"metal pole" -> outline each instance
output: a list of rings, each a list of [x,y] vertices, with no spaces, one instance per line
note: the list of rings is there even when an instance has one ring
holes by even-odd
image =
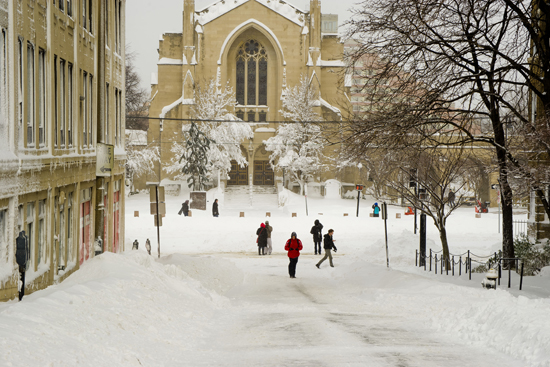
[[[419,254],[418,250],[415,250],[415,266],[419,266],[418,258],[418,254]]]
[[[522,290],[522,287],[523,273],[524,268],[523,267],[524,265],[522,260],[521,265],[520,281],[519,291],[520,290]]]
[[[426,214],[422,213],[420,216],[420,224],[419,245],[419,249],[421,258],[424,257],[425,260],[426,254]]]
[[[357,205],[357,209],[356,216],[357,218],[359,214],[360,198],[361,191],[358,190]]]
[[[509,273],[508,288],[511,288],[511,267],[510,265],[508,269]]]
[[[159,224],[160,220],[159,220],[161,213],[160,215],[158,207],[159,201],[159,194],[158,185],[155,186],[156,190],[156,211],[157,215],[156,218],[157,230],[158,250],[158,258],[160,258],[160,228]]]
[[[435,254],[435,274],[437,274],[437,254]]]
[[[387,264],[388,269],[389,267],[389,255],[388,244],[387,225],[387,205],[384,201],[384,203],[382,203],[385,228],[385,236],[386,250]]]
[[[431,273],[432,269],[432,249],[430,249],[430,267],[429,269],[431,270],[429,270]]]
[[[452,276],[454,276],[454,275],[455,270],[454,272],[455,268],[454,254],[452,257]]]

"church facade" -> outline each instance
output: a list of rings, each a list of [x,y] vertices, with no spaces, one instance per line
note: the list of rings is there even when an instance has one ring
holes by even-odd
[[[236,105],[231,113],[250,124],[254,132],[254,137],[242,142],[241,149],[248,162],[246,168],[234,164],[228,179],[223,182],[227,185],[275,185],[277,180],[282,181],[283,172],[273,172],[269,163],[269,154],[266,150],[263,141],[276,134],[277,122],[284,120],[281,113],[285,88],[296,86],[302,77],[307,77],[312,87],[319,92],[319,100],[315,107],[318,114],[328,121],[338,121],[345,117],[345,106],[348,100],[344,84],[344,46],[336,32],[337,22],[334,15],[322,15],[321,10],[321,0],[310,0],[310,11],[301,10],[284,0],[221,0],[201,10],[196,10],[194,0],[183,0],[183,33],[165,33],[159,43],[158,71],[152,78],[152,99],[149,111],[148,143],[152,145],[158,144],[161,148],[161,164],[155,168],[155,177],[148,177],[146,181],[155,182],[172,178],[161,167],[169,162],[173,154],[170,150],[173,142],[184,142],[182,128],[192,116],[191,112],[198,84],[203,85],[214,79],[220,88],[229,83],[236,95]],[[320,173],[318,180],[324,180]]]

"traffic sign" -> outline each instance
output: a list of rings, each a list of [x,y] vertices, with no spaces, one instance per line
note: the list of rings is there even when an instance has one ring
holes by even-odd
[[[114,146],[109,144],[97,143],[96,150],[96,176],[101,177],[109,177],[112,175],[112,171],[114,167]]]

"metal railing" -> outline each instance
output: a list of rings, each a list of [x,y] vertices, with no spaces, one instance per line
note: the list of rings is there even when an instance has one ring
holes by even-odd
[[[463,270],[471,281],[472,267],[472,263],[487,266],[487,269],[497,266],[498,270],[498,285],[500,285],[500,280],[502,276],[503,260],[509,263],[515,263],[516,274],[520,267],[520,279],[519,290],[522,290],[524,264],[522,258],[504,258],[501,251],[497,252],[488,256],[482,256],[474,254],[469,250],[461,254],[449,254],[449,266],[447,266],[443,256],[442,250],[437,251],[429,250],[429,255],[420,254],[417,248],[415,256],[415,266],[424,267],[425,272],[434,269],[436,275],[439,267],[439,274],[445,274],[454,276],[457,271],[458,276],[462,276]],[[508,288],[511,288],[511,274],[512,266],[508,266],[508,284]]]

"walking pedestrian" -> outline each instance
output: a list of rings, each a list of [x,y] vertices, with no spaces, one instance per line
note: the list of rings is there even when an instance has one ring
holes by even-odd
[[[269,225],[269,221],[266,220],[265,222],[267,233],[267,255],[271,255],[272,251],[272,245],[271,234],[273,229],[272,226]]]
[[[218,217],[219,216],[218,205],[218,199],[215,199],[215,200],[212,207],[212,212],[214,217]]]
[[[327,234],[324,235],[324,243],[325,255],[316,265],[317,268],[320,268],[320,266],[328,257],[329,259],[329,263],[331,267],[334,267],[333,262],[332,254],[331,252],[333,248],[336,253],[337,249],[335,245],[334,246],[334,241],[332,237],[335,230],[331,229],[330,229]]]
[[[30,259],[30,249],[28,239],[26,235],[25,236],[25,231],[21,231],[16,239],[16,261],[19,267],[20,279],[21,282],[18,296],[20,302],[24,296],[25,288],[25,276],[28,263]]]
[[[296,267],[300,253],[303,248],[301,241],[297,237],[296,232],[292,232],[291,237],[285,244],[285,250],[288,251],[289,263],[288,267],[290,278],[296,278],[295,275],[296,271]]]
[[[147,251],[150,256],[151,254],[151,247],[150,240],[147,238],[145,245]]]
[[[321,252],[322,232],[323,225],[318,221],[320,220],[315,220],[314,225],[311,229],[310,232],[313,236],[314,245],[314,249],[315,255],[319,254],[320,256]]]
[[[377,202],[375,202],[372,207],[373,211],[373,216],[375,217],[379,217],[380,207],[379,207]]]
[[[260,226],[257,230],[256,234],[258,235],[257,239],[258,249],[258,254],[261,255],[265,255],[265,250],[267,246],[267,232],[266,225],[262,222]]]
[[[455,206],[455,194],[452,189],[451,189],[448,194],[448,204],[451,208]]]
[[[189,210],[189,200],[186,200],[183,204],[182,202],[182,207],[178,213],[179,215],[184,214],[184,216],[188,216]]]
[[[135,241],[134,241],[132,246],[132,250],[138,250],[139,244],[136,238]]]

